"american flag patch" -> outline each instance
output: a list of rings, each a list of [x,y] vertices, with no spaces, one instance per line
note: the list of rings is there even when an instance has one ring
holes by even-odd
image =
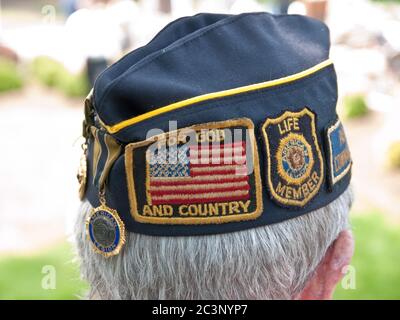
[[[240,141],[233,143],[225,143],[209,145],[197,145],[187,146],[185,145],[178,147],[178,163],[169,163],[165,155],[169,153],[166,147],[161,151],[161,158],[166,160],[161,163],[150,164],[150,181],[149,185],[150,203],[155,204],[205,203],[218,201],[245,200],[249,200],[249,179],[246,162],[246,145],[244,141]]]
[[[154,223],[183,224],[194,224],[217,223],[253,219],[259,215],[262,207],[258,158],[257,149],[254,138],[254,131],[252,122],[248,118],[215,123],[210,126],[206,124],[191,127],[194,139],[188,143],[181,137],[187,135],[187,128],[177,132],[181,139],[170,139],[170,133],[143,142],[131,144],[126,147],[126,165],[129,195],[131,203],[132,216],[139,222]]]

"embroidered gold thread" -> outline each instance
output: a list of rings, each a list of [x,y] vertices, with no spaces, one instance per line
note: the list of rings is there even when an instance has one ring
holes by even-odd
[[[129,145],[125,147],[125,170],[127,182],[128,194],[130,210],[132,216],[132,212],[137,212],[137,203],[135,194],[136,194],[134,182],[134,175],[133,177],[134,171],[134,156],[133,152],[130,147],[129,149],[128,147]]]
[[[150,179],[148,179],[147,174],[146,175],[146,179],[145,183],[146,191],[146,199],[148,204],[151,205],[152,205],[152,200],[151,195],[149,191],[150,191]],[[146,160],[146,173],[150,170],[150,166],[149,162],[150,156],[149,150],[146,150],[145,158]]]
[[[281,203],[286,205],[290,205],[303,206],[309,202],[316,194],[319,191],[322,184],[323,178],[324,167],[322,155],[318,142],[315,125],[315,118],[314,114],[305,107],[304,109],[299,112],[295,112],[287,111],[280,116],[273,119],[267,118],[262,127],[262,131],[266,147],[267,157],[267,180],[270,191],[273,197]],[[266,131],[267,126],[271,124],[275,124],[279,123],[284,119],[290,116],[295,117],[300,117],[304,115],[308,115],[311,119],[311,132],[313,137],[318,158],[320,161],[320,170],[319,174],[320,176],[316,186],[304,199],[300,201],[281,197],[275,190],[271,177],[273,173],[271,171],[271,156],[269,141]]]
[[[261,183],[258,152],[254,134],[254,124],[249,118],[242,118],[240,119],[235,119],[218,122],[214,122],[196,125],[189,127],[154,136],[146,140],[140,142],[128,144],[125,148],[125,165],[130,207],[132,217],[137,221],[142,223],[165,224],[217,224],[236,221],[255,219],[261,215],[263,209]],[[177,132],[182,134],[188,130],[213,129],[230,128],[228,127],[241,126],[246,127],[249,131],[254,172],[255,198],[255,211],[238,215],[233,215],[205,217],[200,218],[196,217],[152,217],[140,215],[138,211],[134,178],[133,166],[134,150],[140,147],[147,146],[162,139],[167,139],[169,135],[176,134]],[[146,188],[149,188],[149,180],[147,176],[149,171],[147,166],[146,169]],[[148,166],[148,160],[145,165]]]
[[[281,140],[278,148],[276,154],[277,160],[278,172],[287,182],[292,184],[299,185],[310,176],[311,171],[314,163],[313,153],[310,145],[302,135],[298,134],[291,133]],[[290,177],[284,169],[282,163],[282,153],[284,148],[288,142],[295,139],[302,142],[307,149],[310,160],[307,168],[303,175],[299,178],[294,178]]]

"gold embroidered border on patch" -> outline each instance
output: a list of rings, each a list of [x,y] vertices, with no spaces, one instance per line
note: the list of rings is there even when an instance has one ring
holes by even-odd
[[[302,111],[296,112],[287,111],[277,118],[272,119],[268,118],[264,123],[262,127],[262,131],[264,139],[267,155],[267,180],[270,191],[272,196],[282,204],[287,205],[303,206],[309,202],[315,195],[319,191],[323,181],[324,165],[321,151],[319,146],[316,132],[315,121],[315,117],[313,113],[305,107]],[[267,125],[280,123],[284,119],[290,116],[295,117],[299,117],[304,115],[309,115],[311,118],[311,128],[317,154],[320,161],[320,178],[318,183],[315,189],[305,198],[301,201],[291,199],[287,199],[282,197],[276,193],[271,178],[272,173],[271,170],[271,156],[268,136],[266,132]],[[314,156],[311,151],[310,157],[313,157],[313,163],[314,161]],[[307,142],[306,147],[310,144]],[[311,164],[308,168],[312,168]],[[294,181],[288,181],[292,183]]]
[[[140,142],[128,144],[125,148],[125,165],[131,216],[135,221],[143,223],[164,224],[217,224],[229,222],[257,219],[261,214],[263,209],[260,173],[258,151],[254,133],[254,124],[249,118],[241,118],[223,121],[199,124],[154,136],[146,140]],[[173,134],[179,136],[179,134],[189,130],[214,129],[223,129],[235,126],[242,126],[249,130],[249,134],[251,145],[254,174],[254,179],[256,203],[254,212],[244,213],[239,215],[212,217],[205,217],[201,218],[195,217],[186,218],[178,217],[149,217],[143,216],[138,213],[134,178],[134,150],[140,147],[147,146],[157,141],[163,141]],[[146,179],[146,194],[149,189],[149,179]],[[148,161],[146,161],[146,176],[148,172]],[[150,198],[147,193],[146,198]]]
[[[339,181],[348,173],[352,166],[352,161],[350,161],[350,163],[345,170],[336,177],[334,175],[334,170],[333,155],[332,144],[330,136],[332,132],[338,128],[341,123],[340,119],[338,119],[333,125],[328,128],[327,133],[327,138],[329,146],[329,169],[332,186],[336,184]]]

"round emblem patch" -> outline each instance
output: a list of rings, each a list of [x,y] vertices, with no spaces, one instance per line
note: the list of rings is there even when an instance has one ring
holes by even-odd
[[[278,167],[278,171],[282,178],[286,180],[287,182],[295,184],[301,184],[309,175],[314,162],[311,147],[302,135],[291,133],[280,142],[276,155]]]
[[[95,251],[106,257],[117,255],[119,253],[125,242],[125,226],[115,210],[111,209],[104,205],[103,205],[93,210],[88,219],[86,224],[87,228],[87,234],[92,244]]]

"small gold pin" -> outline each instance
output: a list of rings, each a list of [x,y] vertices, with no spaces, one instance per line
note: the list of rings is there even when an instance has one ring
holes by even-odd
[[[77,178],[79,183],[79,196],[80,200],[83,200],[86,192],[87,178],[87,146],[85,142],[82,146],[83,152],[80,159],[80,163],[77,174]]]

